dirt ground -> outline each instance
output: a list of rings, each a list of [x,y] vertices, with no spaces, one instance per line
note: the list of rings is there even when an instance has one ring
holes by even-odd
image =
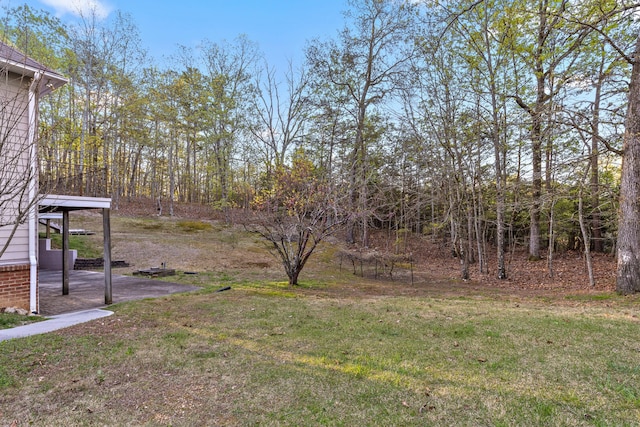
[[[139,269],[158,267],[163,263],[172,268],[183,271],[201,271],[232,272],[234,276],[243,278],[256,277],[286,280],[279,261],[268,252],[259,237],[244,235],[242,227],[228,228],[217,213],[207,206],[175,205],[173,218],[166,216],[166,206],[160,218],[153,203],[138,200],[134,202],[121,202],[111,216],[128,219],[112,227],[113,252],[112,259],[123,260],[131,264],[129,269],[118,269],[117,273],[127,274]],[[375,266],[365,264],[362,270],[366,278],[376,278],[375,285],[379,292],[388,287],[385,292],[415,292],[423,287],[441,291],[482,290],[508,294],[553,295],[584,293],[588,294],[615,291],[616,258],[608,254],[592,254],[596,286],[590,288],[584,255],[576,252],[554,254],[552,276],[549,272],[547,260],[529,261],[523,248],[507,255],[508,280],[498,280],[495,276],[495,250],[489,250],[488,273],[480,271],[477,263],[470,266],[471,280],[460,281],[460,263],[445,246],[428,236],[413,236],[407,243],[407,250],[414,258],[413,269],[396,267],[392,275],[376,274]],[[136,222],[146,219],[157,221],[196,220],[212,223],[211,233],[194,233],[185,239],[165,230],[158,232],[151,226]],[[327,264],[331,268],[350,271],[354,267],[340,262],[334,251],[312,257],[315,261],[302,272],[301,279],[327,273]],[[374,236],[373,242],[377,249],[384,252],[389,240],[383,232]],[[91,216],[97,221],[100,215],[86,211],[81,214],[89,219],[84,221],[89,226],[100,227],[99,223],[92,225]],[[413,287],[398,287],[397,283],[413,283]],[[362,286],[361,291],[368,287],[364,282],[353,279]],[[324,260],[324,266],[318,265],[318,259]],[[337,237],[334,243],[342,245]]]

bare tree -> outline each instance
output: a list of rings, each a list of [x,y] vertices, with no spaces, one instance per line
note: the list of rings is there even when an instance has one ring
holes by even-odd
[[[351,195],[351,211],[361,213],[362,245],[368,246],[368,234],[369,208],[368,204],[369,156],[369,143],[366,129],[374,108],[396,91],[406,77],[407,66],[413,53],[414,44],[412,27],[416,9],[409,3],[386,0],[374,0],[360,1],[350,0],[351,10],[345,15],[353,20],[353,26],[345,28],[340,34],[339,41],[325,44],[316,43],[311,45],[307,52],[307,57],[315,72],[343,93],[342,97],[348,99],[349,111],[355,132],[354,139],[349,157],[350,169],[349,184]],[[347,242],[355,243],[355,222],[351,220],[347,232]]]
[[[247,125],[247,117],[249,113],[249,100],[254,95],[253,80],[254,71],[260,54],[257,45],[245,36],[240,36],[231,43],[227,42],[218,44],[205,42],[201,49],[208,80],[208,109],[205,114],[206,124],[204,143],[213,153],[215,167],[217,175],[220,194],[219,206],[223,208],[228,218],[229,199],[231,194],[230,182],[232,175],[232,162],[242,131]]]
[[[38,130],[37,125],[39,96],[47,93],[66,82],[63,77],[39,64],[30,58],[6,44],[0,43],[0,53],[4,65],[0,73],[0,257],[6,254],[13,239],[19,235],[25,242],[30,228],[23,226],[26,221],[35,221],[35,208],[40,199],[38,184]]]
[[[3,68],[0,72],[3,88],[0,94],[0,235],[4,241],[0,247],[0,257],[5,253],[11,241],[22,224],[26,223],[29,213],[38,200],[34,195],[34,189],[37,184],[37,172],[34,163],[37,141],[29,136],[28,108],[29,102],[29,91],[22,89],[31,85],[30,78],[14,74]]]
[[[297,285],[299,275],[314,251],[322,241],[332,234],[345,218],[339,215],[335,195],[330,193],[328,186],[320,177],[311,162],[298,153],[293,158],[292,167],[280,166],[276,169],[274,187],[259,194],[254,202],[254,216],[247,223],[246,228],[262,236],[275,251],[282,264],[289,279],[289,285]]]
[[[478,119],[482,122],[486,139],[493,143],[494,167],[495,172],[496,226],[497,278],[507,279],[507,272],[505,256],[506,204],[507,173],[506,167],[509,145],[507,141],[508,130],[506,124],[506,107],[503,94],[508,91],[507,84],[502,76],[508,64],[508,50],[505,45],[506,31],[500,33],[500,22],[506,19],[508,2],[482,2],[457,18],[451,28],[465,40],[466,49],[460,49],[460,54],[476,77],[470,87],[476,92],[485,114],[478,114]]]
[[[308,94],[309,78],[307,72],[302,68],[297,74],[291,63],[285,76],[286,84],[284,95],[276,78],[275,70],[266,65],[264,76],[257,76],[256,85],[259,89],[257,95],[252,101],[255,111],[256,121],[251,127],[251,132],[255,140],[260,142],[268,174],[272,166],[278,167],[283,165],[293,145],[300,142],[304,136],[311,106],[307,98]]]

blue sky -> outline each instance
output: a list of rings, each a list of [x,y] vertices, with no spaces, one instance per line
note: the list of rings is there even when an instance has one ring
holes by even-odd
[[[139,29],[143,45],[159,64],[163,57],[176,53],[178,44],[193,47],[206,38],[214,43],[233,39],[240,34],[246,34],[251,41],[257,42],[270,64],[282,69],[290,59],[297,63],[303,59],[303,51],[307,40],[314,38],[324,39],[334,37],[344,24],[342,12],[347,8],[345,0],[130,0],[0,0],[0,3],[15,6],[25,3],[32,7],[49,11],[65,22],[71,22],[78,10],[92,5],[105,16],[117,9],[130,14]]]

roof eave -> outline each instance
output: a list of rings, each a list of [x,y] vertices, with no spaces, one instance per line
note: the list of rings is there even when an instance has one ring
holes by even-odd
[[[62,86],[69,82],[69,79],[53,71],[40,69],[26,65],[26,64],[6,59],[0,61],[8,71],[14,72],[32,78],[38,73],[42,73],[39,85],[39,95],[45,95]]]
[[[65,195],[56,195],[50,194],[44,196],[39,202],[39,212],[45,212],[66,211],[90,209],[111,209],[111,198],[105,198]]]

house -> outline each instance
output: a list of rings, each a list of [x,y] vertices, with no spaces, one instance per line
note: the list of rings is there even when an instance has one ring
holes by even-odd
[[[110,259],[109,220],[110,199],[57,195],[40,195],[38,189],[38,104],[40,99],[68,82],[66,78],[4,43],[0,42],[0,307],[20,307],[34,313],[38,313],[38,212],[55,212],[63,216],[62,294],[69,293],[69,275],[67,258],[69,212],[78,209],[102,209],[105,220],[105,262]],[[110,303],[111,272],[109,264],[105,269],[105,302]]]

